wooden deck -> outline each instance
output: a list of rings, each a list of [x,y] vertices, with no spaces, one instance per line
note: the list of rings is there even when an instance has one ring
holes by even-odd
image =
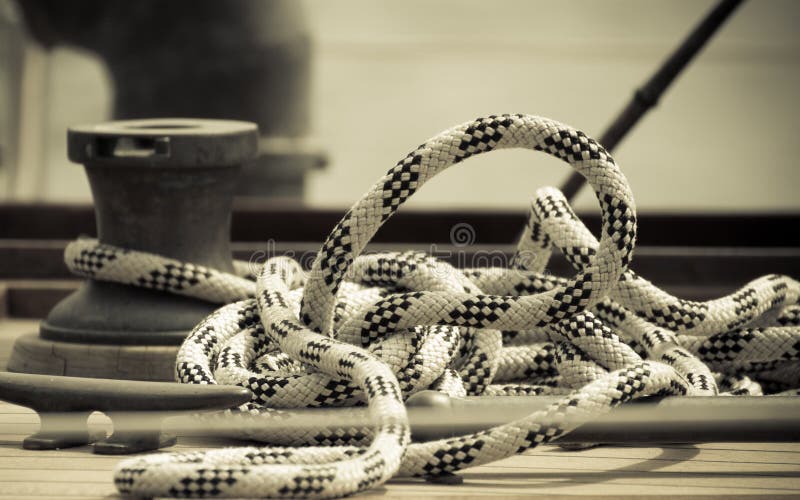
[[[543,447],[488,465],[463,471],[464,484],[455,486],[429,484],[419,480],[395,480],[358,497],[362,498],[423,497],[434,496],[460,498],[483,496],[507,497],[541,495],[548,497],[574,495],[594,497],[689,495],[696,496],[800,496],[800,444],[714,444],[647,447],[601,447],[580,451],[566,451],[554,446]],[[111,479],[111,470],[120,458],[92,454],[88,447],[57,451],[28,451],[21,448],[21,440],[38,429],[38,417],[28,409],[0,402],[0,499],[35,498],[118,498]],[[14,338],[21,334],[36,331],[38,321],[0,318],[0,367],[5,367]],[[190,450],[236,444],[217,440],[182,440],[170,450]],[[104,415],[94,414],[90,419],[91,426],[108,427],[109,421]]]

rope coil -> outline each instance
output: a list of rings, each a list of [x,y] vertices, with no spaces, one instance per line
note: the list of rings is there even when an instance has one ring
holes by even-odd
[[[484,117],[445,131],[415,149],[386,174],[343,217],[329,235],[308,273],[294,260],[284,257],[268,258],[255,282],[208,268],[83,240],[70,244],[64,258],[72,271],[82,276],[173,292],[226,305],[201,322],[184,342],[177,357],[176,378],[183,383],[243,385],[253,391],[254,401],[235,411],[256,418],[286,418],[280,409],[367,403],[374,427],[304,432],[252,433],[247,436],[274,445],[136,457],[119,463],[114,480],[120,492],[156,496],[228,496],[339,497],[368,489],[398,475],[434,476],[494,461],[556,439],[578,424],[632,399],[654,394],[695,395],[779,393],[800,386],[798,360],[800,345],[800,283],[777,274],[753,281],[734,294],[709,302],[689,302],[672,297],[629,270],[636,232],[635,206],[629,185],[610,155],[586,134],[551,120],[521,114]],[[458,269],[418,252],[360,255],[371,237],[412,194],[437,173],[474,155],[514,146],[544,152],[568,162],[595,189],[603,217],[599,242],[581,223],[562,194],[551,188],[538,190],[511,268]],[[520,420],[469,436],[412,444],[404,399],[429,387],[452,395],[561,394],[562,401]],[[553,248],[562,251],[577,273],[571,280],[542,273]]]

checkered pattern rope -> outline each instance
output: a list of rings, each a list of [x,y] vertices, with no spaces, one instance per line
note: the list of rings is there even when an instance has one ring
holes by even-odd
[[[209,418],[248,423],[238,435],[269,444],[199,452],[150,455],[122,461],[114,473],[119,491],[151,496],[228,496],[337,497],[368,489],[396,476],[433,476],[498,460],[558,438],[580,424],[632,399],[654,394],[692,395],[777,393],[798,387],[798,284],[788,277],[770,276],[753,282],[728,297],[704,303],[680,301],[627,270],[635,240],[636,212],[628,184],[608,152],[585,134],[551,120],[521,114],[485,117],[443,132],[414,150],[394,167],[347,212],[328,237],[308,273],[295,260],[277,256],[265,261],[252,282],[253,266],[236,263],[237,276],[178,261],[83,240],[71,244],[65,255],[70,269],[83,276],[172,292],[225,304],[196,327],[182,345],[176,363],[177,379],[183,383],[243,385],[255,394],[251,403]],[[542,151],[565,161],[586,177],[599,199],[603,222],[599,241],[582,225],[560,193],[551,189],[539,190],[533,202],[530,218],[509,268],[458,269],[426,255],[413,252],[360,255],[368,241],[401,204],[435,174],[476,154],[513,146]],[[425,388],[452,395],[562,395],[560,402],[522,419],[475,434],[423,443],[411,443],[404,399]],[[346,428],[297,429],[291,426],[291,408],[362,405],[366,403],[373,422]],[[573,278],[555,277],[544,272],[551,252],[560,250],[577,270]]]

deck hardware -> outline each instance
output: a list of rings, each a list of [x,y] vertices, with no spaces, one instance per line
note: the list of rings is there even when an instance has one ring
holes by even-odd
[[[37,450],[57,449],[85,445],[93,442],[93,452],[100,454],[127,454],[156,449],[174,444],[176,438],[162,432],[160,423],[164,417],[184,412],[230,408],[248,402],[252,395],[246,388],[222,385],[193,385],[165,382],[150,382],[53,376],[0,372],[0,399],[35,410],[41,418],[41,430],[23,440],[23,448]],[[90,435],[86,419],[94,411],[102,412],[111,418],[115,431],[109,436],[100,438]],[[143,428],[142,419],[147,424]]]

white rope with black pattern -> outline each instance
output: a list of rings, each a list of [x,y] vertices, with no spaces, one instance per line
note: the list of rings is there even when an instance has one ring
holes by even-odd
[[[667,294],[627,269],[634,245],[636,222],[633,198],[625,178],[607,152],[587,135],[549,119],[523,115],[486,117],[445,131],[420,146],[389,171],[335,226],[308,273],[288,257],[273,257],[264,264],[256,281],[194,265],[83,239],[69,245],[66,262],[77,275],[163,290],[226,304],[196,327],[179,350],[176,369],[179,382],[238,384],[253,390],[255,400],[224,417],[287,419],[280,409],[368,403],[372,427],[308,431],[250,432],[246,436],[269,442],[272,446],[229,448],[203,452],[155,454],[123,460],[115,470],[115,482],[120,492],[154,496],[338,497],[371,488],[397,475],[436,475],[490,462],[521,452],[569,432],[579,421],[593,418],[626,401],[651,394],[703,395],[778,392],[799,387],[798,282],[784,276],[761,277],[730,296],[704,303],[683,301]],[[604,216],[600,242],[579,221],[561,194],[551,188],[538,191],[528,224],[510,268],[458,269],[423,254],[408,252],[359,256],[369,240],[398,207],[433,175],[475,154],[514,146],[543,151],[570,163],[594,187]],[[561,401],[526,418],[477,434],[412,445],[403,399],[428,387],[452,394],[562,394]],[[552,247],[560,249],[577,269],[572,280],[543,274]]]

